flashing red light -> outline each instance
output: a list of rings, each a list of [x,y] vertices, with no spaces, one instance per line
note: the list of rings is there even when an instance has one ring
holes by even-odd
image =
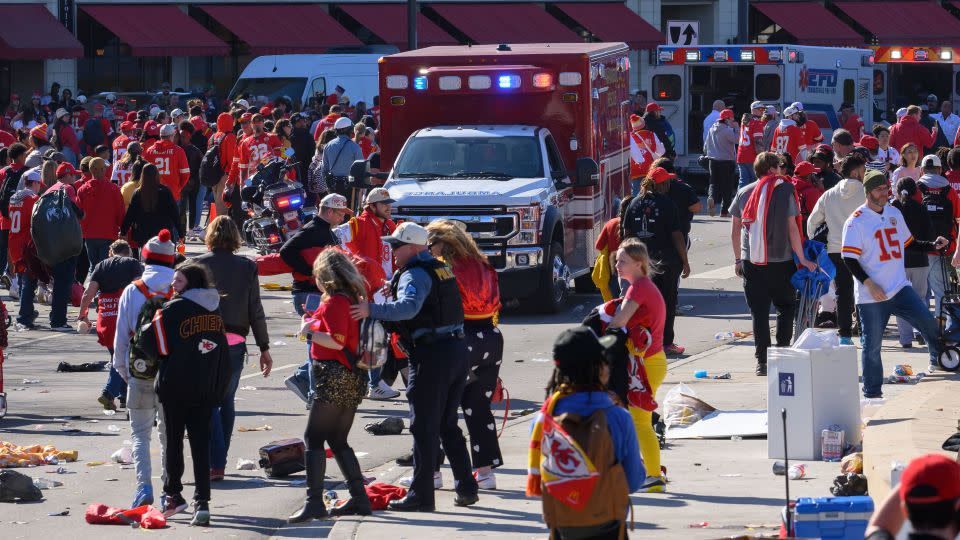
[[[290,201],[288,197],[277,198],[277,206],[282,209],[287,207],[290,205]]]
[[[275,244],[280,242],[280,238],[279,235],[274,233],[269,236],[268,239],[271,244]]]
[[[660,91],[658,95],[659,98],[663,99],[668,97],[668,92],[666,91]]]
[[[536,88],[548,88],[552,85],[553,81],[552,75],[549,73],[537,73],[533,78],[533,86]]]

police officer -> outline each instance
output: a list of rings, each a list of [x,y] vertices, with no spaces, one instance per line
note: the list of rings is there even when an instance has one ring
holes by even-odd
[[[457,493],[454,503],[458,506],[470,506],[478,501],[478,484],[473,476],[465,439],[459,426],[457,412],[467,379],[468,363],[463,330],[464,311],[458,285],[450,267],[434,258],[428,250],[428,232],[416,223],[406,222],[397,227],[392,235],[383,237],[384,241],[391,244],[398,269],[390,284],[394,300],[383,304],[360,303],[350,308],[354,319],[372,318],[390,322],[389,329],[398,334],[401,346],[410,357],[410,371],[407,397],[411,406],[411,431],[414,437],[414,477],[407,496],[388,505],[392,511],[435,511],[434,466],[437,460],[438,440],[442,442],[455,476]]]

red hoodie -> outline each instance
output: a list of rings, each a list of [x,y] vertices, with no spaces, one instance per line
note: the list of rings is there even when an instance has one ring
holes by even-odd
[[[236,137],[233,133],[234,121],[232,117],[229,113],[219,113],[217,120],[217,132],[212,135],[208,141],[208,145],[220,144],[220,161],[221,167],[232,181],[236,177],[232,174],[234,157],[236,154],[237,141]]]
[[[890,131],[890,146],[901,152],[904,145],[909,143],[913,143],[917,146],[918,152],[922,155],[925,148],[933,147],[936,137],[913,116],[907,115],[901,119],[899,123],[892,125]]]
[[[119,232],[125,213],[125,206],[119,186],[106,179],[93,178],[78,189],[77,197],[79,202],[78,206],[84,211],[84,218],[80,221],[84,239],[104,239],[111,240],[119,238]]]

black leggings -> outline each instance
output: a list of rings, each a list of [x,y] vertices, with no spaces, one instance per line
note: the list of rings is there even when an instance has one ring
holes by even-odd
[[[356,407],[348,409],[332,403],[320,403],[314,400],[308,416],[307,425],[304,437],[308,450],[323,451],[325,442],[329,447],[335,453],[350,449],[347,441],[353,422],[356,411]]]

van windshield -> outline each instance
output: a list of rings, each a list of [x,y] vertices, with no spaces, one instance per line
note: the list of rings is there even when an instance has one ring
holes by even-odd
[[[231,94],[232,99],[244,94],[252,96],[265,96],[271,101],[279,97],[286,96],[292,100],[295,106],[300,104],[307,82],[307,78],[292,78],[239,78]]]
[[[450,138],[444,137],[417,137],[409,141],[398,158],[395,177],[425,177],[496,178],[535,178],[543,176],[542,156],[538,139],[532,136],[508,136],[504,137]]]

